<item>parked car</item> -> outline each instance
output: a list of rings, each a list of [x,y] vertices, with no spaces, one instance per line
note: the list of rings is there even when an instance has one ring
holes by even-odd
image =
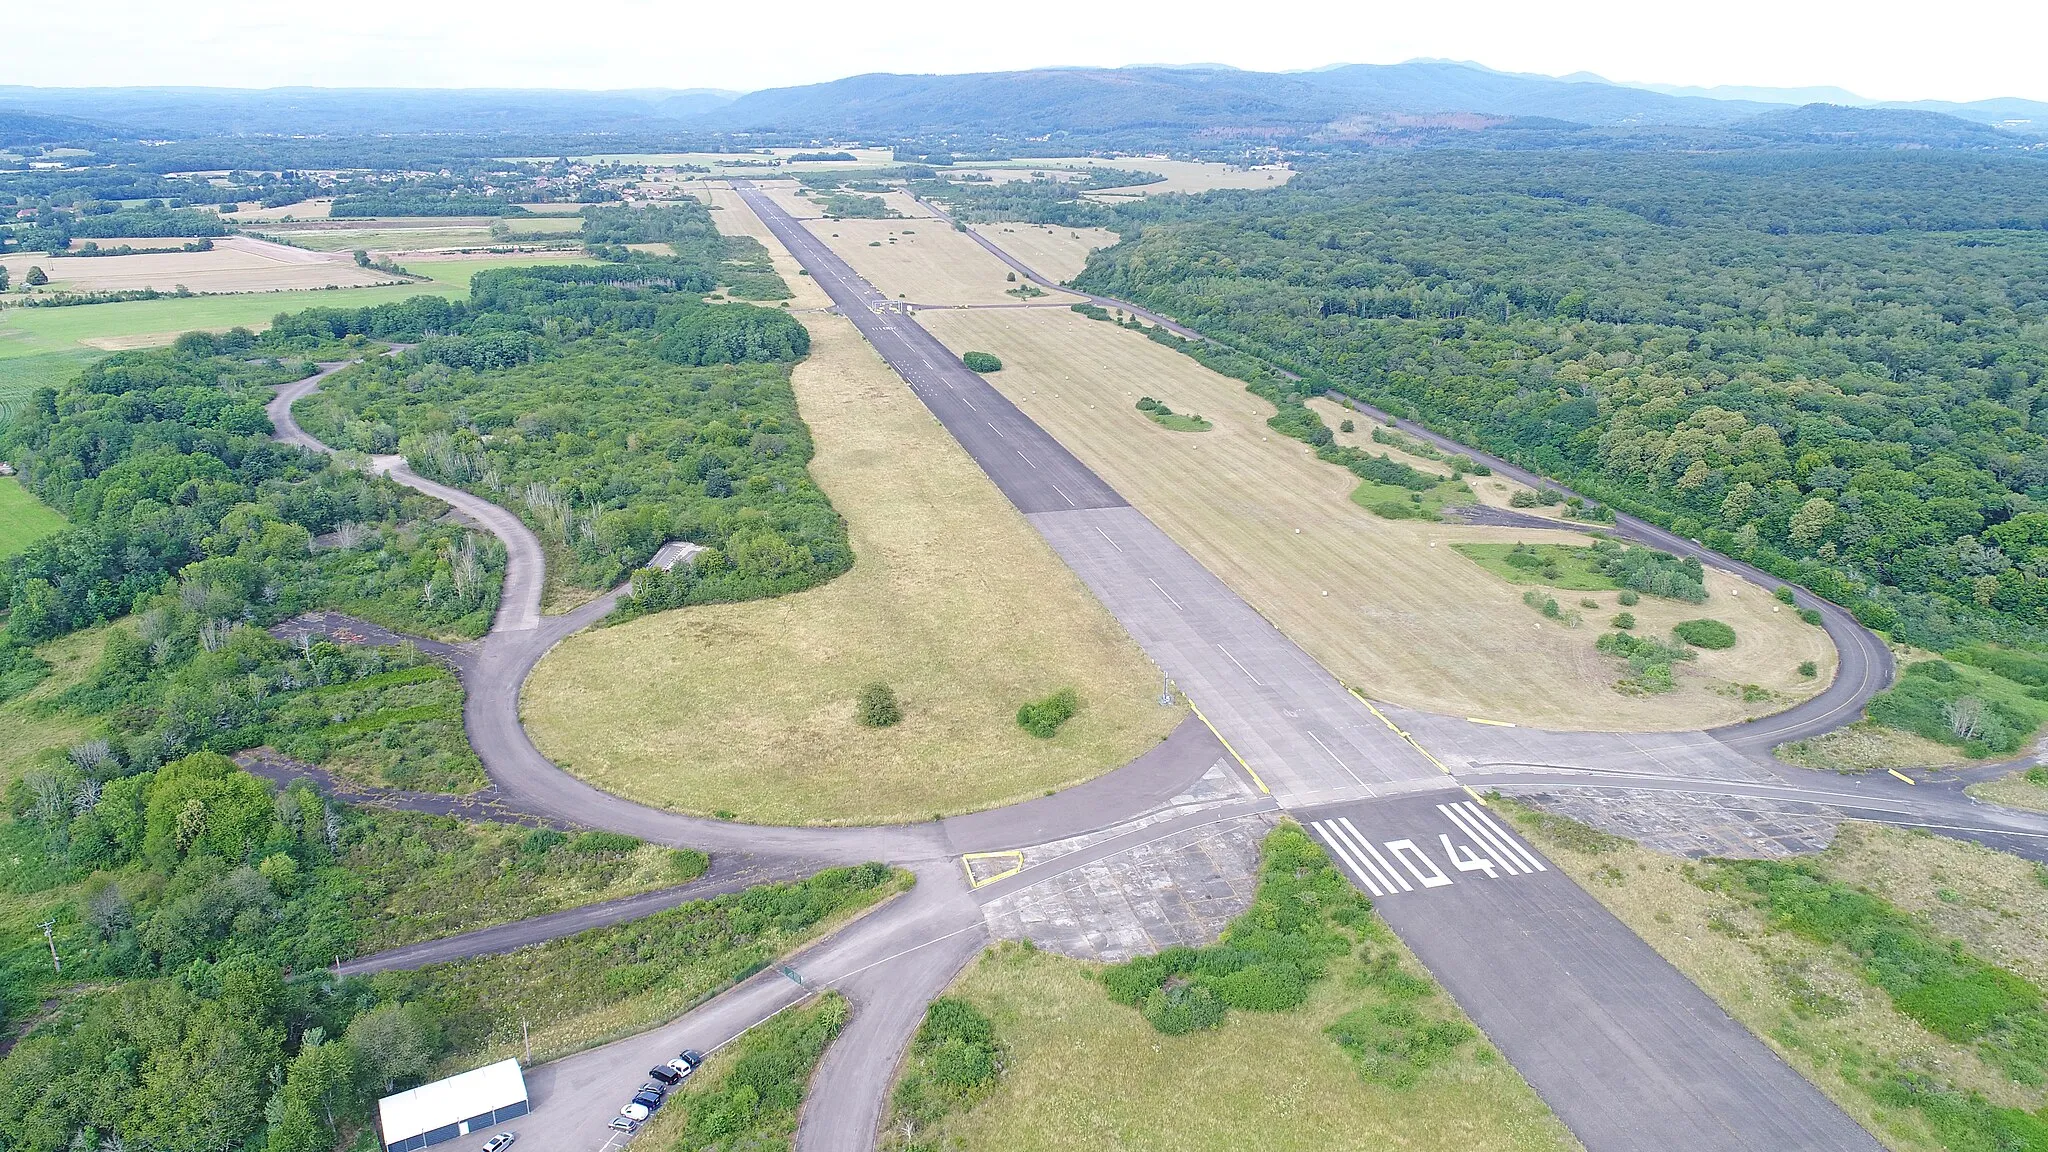
[[[667,1064],[649,1069],[648,1075],[664,1085],[672,1087],[683,1080],[687,1073],[679,1071]]]
[[[659,1108],[664,1095],[657,1085],[648,1085],[642,1087],[633,1098],[633,1102],[646,1107],[650,1112]]]
[[[516,1139],[516,1133],[509,1131],[494,1134],[482,1148],[482,1152],[502,1152],[513,1144]]]
[[[622,1115],[611,1118],[609,1125],[610,1128],[628,1133],[636,1132],[639,1123]]]
[[[665,1067],[675,1076],[675,1080],[669,1083],[678,1083],[690,1076],[703,1061],[704,1057],[697,1050],[687,1049],[681,1052],[677,1058],[669,1061]]]
[[[705,1056],[693,1049],[685,1049],[679,1055],[679,1059],[693,1070],[703,1062]]]
[[[635,1100],[627,1103],[620,1108],[620,1115],[626,1119],[636,1122],[644,1122],[650,1114],[649,1108]]]

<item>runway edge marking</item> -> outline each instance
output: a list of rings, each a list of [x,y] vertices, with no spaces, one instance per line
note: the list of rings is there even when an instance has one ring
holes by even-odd
[[[1391,730],[1448,777],[1456,778],[1450,769],[1413,738],[1411,734],[1401,728],[1382,712],[1356,686],[1347,689]],[[1458,786],[1475,800],[1484,805],[1484,798],[1471,787],[1460,782]]]
[[[1262,794],[1271,795],[1271,790],[1257,772],[1222,734],[1193,701],[1188,700],[1190,709],[1209,729],[1223,747],[1239,764],[1257,786]]]

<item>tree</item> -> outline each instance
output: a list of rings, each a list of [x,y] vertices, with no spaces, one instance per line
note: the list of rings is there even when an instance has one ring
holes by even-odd
[[[382,1086],[381,1091],[387,1093],[396,1089],[398,1084],[423,1078],[431,1071],[439,1044],[438,1036],[426,1009],[418,1005],[386,1003],[360,1016],[350,1023],[345,1036],[346,1043],[357,1053],[360,1071],[369,1082]]]
[[[31,266],[26,273],[25,282],[28,286],[34,287],[47,285],[49,281],[48,276],[40,266]]]
[[[1968,742],[1981,734],[1985,721],[1986,709],[1982,700],[1973,696],[1962,696],[1943,705],[1944,716],[1958,740]]]
[[[10,284],[9,275],[9,271],[4,265],[0,265],[0,292],[7,291]]]
[[[903,715],[900,705],[892,689],[885,684],[873,683],[861,688],[856,698],[856,719],[859,724],[868,727],[887,727],[899,722]]]
[[[1814,497],[1805,501],[1792,516],[1787,536],[1797,548],[1809,549],[1819,542],[1835,519],[1836,511],[1834,504],[1824,498]]]

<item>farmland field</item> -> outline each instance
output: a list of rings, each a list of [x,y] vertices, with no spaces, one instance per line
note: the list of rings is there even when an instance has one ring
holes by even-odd
[[[121,256],[59,257],[30,253],[10,255],[3,261],[15,283],[21,283],[29,267],[40,266],[50,278],[50,290],[79,292],[114,291],[152,288],[169,293],[181,284],[198,294],[227,294],[369,286],[398,282],[395,276],[359,266],[346,256],[331,256],[245,237],[218,237],[211,251],[152,253]],[[174,247],[185,242],[179,239],[116,239],[97,242],[105,249],[127,244],[135,248]]]
[[[522,715],[542,752],[600,787],[648,803],[766,823],[910,821],[1017,801],[1097,775],[1151,747],[1180,717],[1157,703],[1157,672],[1118,626],[843,318],[806,315],[815,342],[793,376],[799,406],[818,447],[811,471],[846,520],[856,562],[851,572],[821,587],[772,600],[682,609],[571,637],[541,662],[525,689]],[[1017,706],[1066,685],[1078,689],[1082,710],[1052,740],[1035,739],[1014,723]],[[905,719],[891,728],[866,728],[853,721],[854,695],[872,681],[889,685],[901,701]]]
[[[62,515],[42,503],[26,490],[15,477],[0,475],[0,559],[21,552],[36,540],[60,530],[66,524]]]
[[[427,294],[465,297],[473,273],[491,268],[562,262],[562,258],[539,256],[497,257],[421,262],[412,271],[430,278],[423,282],[330,291],[274,292],[137,301],[53,308],[10,308],[0,312],[0,413],[39,386],[56,386],[90,359],[110,349],[159,346],[192,329],[225,330],[239,325],[261,330],[278,313],[314,307],[359,307]]]
[[[1557,593],[1564,606],[1583,615],[1578,628],[1539,616],[1522,601],[1523,591],[1452,550],[1455,541],[1587,544],[1580,533],[1380,519],[1350,501],[1359,480],[1265,426],[1274,408],[1233,381],[1127,330],[1058,309],[930,311],[919,318],[952,349],[994,352],[1006,367],[988,379],[1342,680],[1380,697],[1418,708],[1563,728],[1665,730],[1725,723],[1780,708],[1830,682],[1836,654],[1822,632],[1801,622],[1760,588],[1709,569],[1706,606],[1646,597],[1633,608],[1641,635],[1658,635],[1680,620],[1712,615],[1733,625],[1741,642],[1682,665],[1673,693],[1626,697],[1611,688],[1622,675],[1619,662],[1594,651],[1594,642],[1618,607],[1615,593]],[[1133,406],[1144,393],[1215,422],[1208,433],[1186,436],[1161,428]],[[1741,684],[1759,685],[1772,696],[1743,702]],[[1797,665],[1814,660],[1818,676],[1800,678]]]
[[[1116,244],[1119,236],[1105,229],[1056,227],[1020,223],[973,224],[974,230],[983,235],[1041,275],[1055,282],[1065,282],[1081,272],[1090,251]]]

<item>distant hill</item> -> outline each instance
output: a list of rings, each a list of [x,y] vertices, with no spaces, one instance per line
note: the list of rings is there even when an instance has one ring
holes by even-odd
[[[704,127],[727,130],[775,130],[826,135],[865,132],[910,135],[981,132],[1022,138],[1057,130],[1077,134],[1141,130],[1164,131],[1269,130],[1307,132],[1344,118],[1370,114],[1428,116],[1469,113],[1507,118],[1536,117],[1593,125],[1649,124],[1721,125],[1770,107],[1664,95],[1621,86],[1512,75],[1451,62],[1413,62],[1399,65],[1348,65],[1313,72],[1282,74],[1191,68],[1056,69],[953,75],[869,74],[820,84],[752,92],[699,118]]]
[[[0,86],[0,111],[86,118],[104,123],[122,135],[182,138],[218,135],[346,135],[441,132],[515,132],[530,133],[619,131],[675,123],[731,101],[733,93],[705,89],[596,92],[506,89],[354,89],[96,88],[64,89]]]
[[[2013,134],[1988,125],[1937,112],[1890,108],[1854,107],[1817,103],[1793,109],[1774,110],[1743,119],[1730,127],[1733,132],[1781,143],[1851,145],[1885,147],[1907,146],[1965,148],[2010,146],[2017,139]]]
[[[94,137],[105,133],[106,128],[78,118],[15,111],[0,107],[0,146],[53,144]]]

